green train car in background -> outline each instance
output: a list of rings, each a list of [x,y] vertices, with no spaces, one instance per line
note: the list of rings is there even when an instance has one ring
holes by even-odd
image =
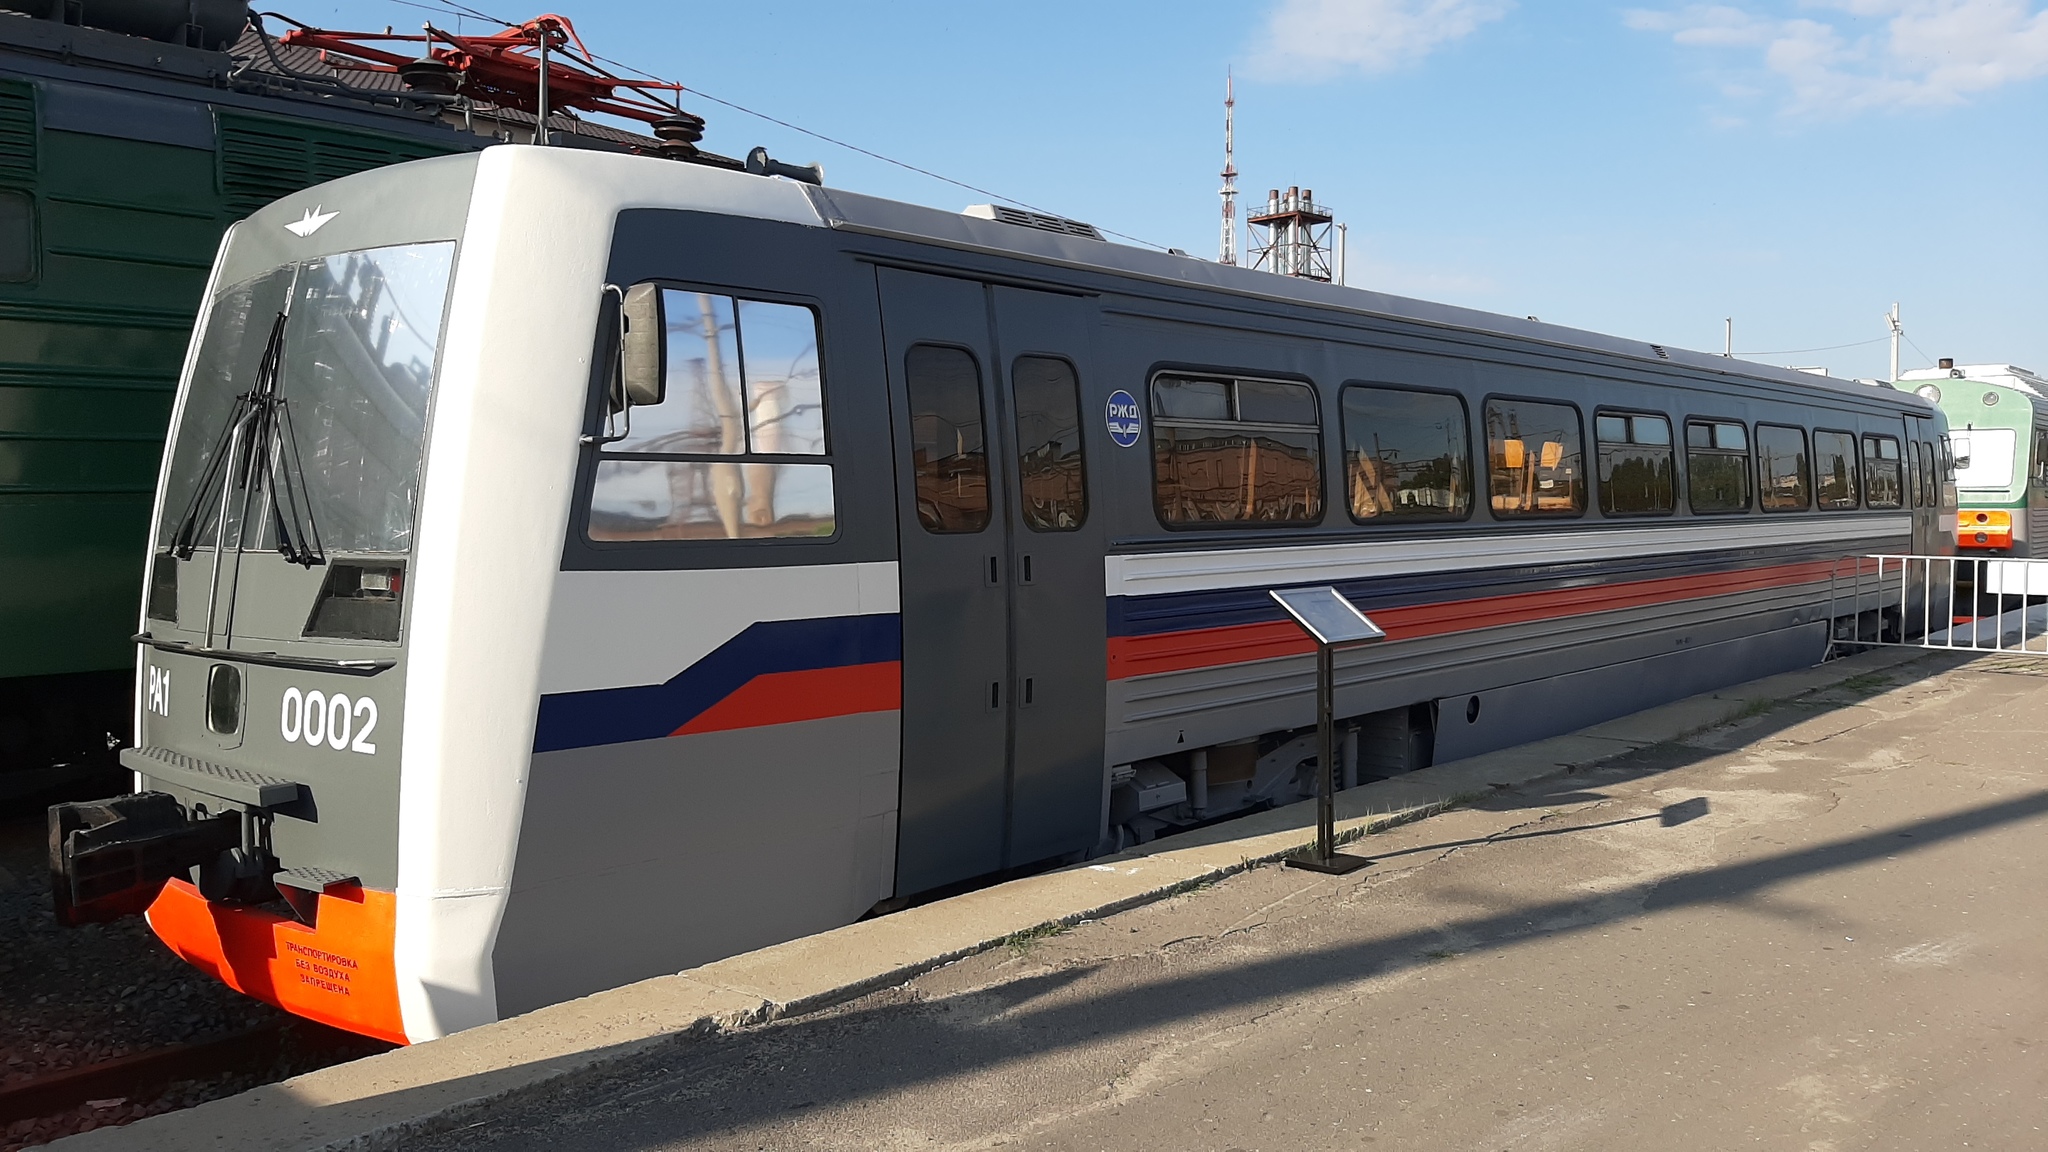
[[[2001,364],[1957,365],[1944,358],[1937,368],[1903,373],[1899,383],[1941,407],[1949,422],[1959,506],[1957,527],[1959,555],[2001,558],[2048,556],[2048,381],[2021,367]],[[2046,587],[2026,590],[2031,595],[2048,594]]]
[[[128,736],[143,549],[162,445],[187,339],[222,233],[235,221],[287,192],[384,164],[532,138],[534,118],[510,108],[452,113],[449,98],[413,93],[391,74],[336,72],[312,52],[278,44],[233,0],[0,0],[0,806],[55,799],[80,788],[97,796],[119,772],[113,749]],[[583,146],[616,148],[637,139],[587,122],[567,127]]]

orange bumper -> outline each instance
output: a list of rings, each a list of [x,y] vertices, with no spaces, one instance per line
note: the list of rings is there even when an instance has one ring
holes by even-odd
[[[1959,512],[1957,520],[1958,546],[1962,548],[2011,549],[2013,532],[2011,513],[2003,510],[1965,510]]]
[[[318,1022],[395,1043],[407,1043],[399,1009],[394,959],[396,901],[393,893],[352,887],[320,895],[315,927],[253,907],[209,903],[191,883],[172,878],[148,910],[147,919],[154,932],[178,956],[243,993]]]

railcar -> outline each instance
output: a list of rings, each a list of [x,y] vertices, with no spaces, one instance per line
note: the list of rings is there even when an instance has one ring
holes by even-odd
[[[222,249],[187,361],[159,486],[138,649],[136,794],[53,811],[53,863],[67,917],[141,907],[168,946],[242,990],[339,1027],[410,1042],[849,922],[918,894],[1092,853],[1307,794],[1312,650],[1267,596],[1272,587],[1335,583],[1391,637],[1337,661],[1348,780],[1380,777],[1538,737],[1821,658],[1832,630],[1828,577],[1842,556],[1952,548],[1935,496],[1942,415],[1920,397],[1665,347],[1118,246],[1080,222],[984,205],[956,213],[669,160],[511,146],[356,175],[281,199],[238,225]]]
[[[1964,556],[2030,558],[2048,534],[2048,399],[2048,382],[2026,369],[2006,364],[1955,365],[1945,359],[1938,368],[1904,373],[1901,382],[1942,409],[1951,429],[1958,491],[1957,542]]]

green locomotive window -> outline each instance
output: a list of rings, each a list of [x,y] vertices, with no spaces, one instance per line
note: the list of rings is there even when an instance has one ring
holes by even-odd
[[[1586,503],[1582,432],[1578,410],[1568,405],[1532,401],[1492,399],[1485,403],[1484,416],[1488,445],[1491,508],[1496,516],[1509,517],[1554,515],[1575,516],[1583,513]]]
[[[35,277],[35,215],[33,198],[25,192],[0,189],[0,282],[27,282]]]
[[[1674,510],[1674,463],[1670,422],[1662,415],[1603,413],[1595,417],[1601,512],[1608,515],[1667,514]]]
[[[1380,520],[1420,521],[1465,519],[1471,512],[1473,482],[1465,401],[1454,395],[1390,387],[1354,385],[1342,391],[1345,478],[1352,517],[1361,522]]]
[[[1859,506],[1855,439],[1850,433],[1819,430],[1813,432],[1813,447],[1815,464],[1818,505],[1823,510],[1849,510]]]
[[[1689,505],[1695,514],[1749,511],[1750,506],[1750,459],[1746,431],[1741,423],[1694,420],[1686,424]]]
[[[1896,438],[1882,435],[1864,435],[1863,440],[1863,465],[1868,507],[1889,509],[1902,507],[1904,500],[1901,477],[1902,467],[1901,452]]]
[[[991,519],[988,467],[980,371],[972,354],[957,348],[916,344],[906,353],[906,381],[909,402],[917,517],[924,530],[936,534],[962,534],[982,531]]]
[[[1758,457],[1760,502],[1765,511],[1805,511],[1811,506],[1811,484],[1804,429],[1758,423],[1756,430]]]
[[[1017,434],[1020,512],[1026,525],[1036,531],[1077,531],[1088,513],[1080,430],[1078,383],[1073,367],[1065,360],[1042,356],[1022,356],[1012,364],[1011,383]]]
[[[1309,386],[1294,382],[1162,374],[1154,379],[1151,391],[1154,435],[1155,508],[1160,521],[1167,526],[1315,523],[1322,519],[1320,432],[1316,395]]]

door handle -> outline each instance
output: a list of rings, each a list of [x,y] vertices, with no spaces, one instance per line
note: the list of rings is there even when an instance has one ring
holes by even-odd
[[[986,561],[986,580],[988,586],[1000,586],[1000,574],[1001,558],[997,556],[989,556]]]
[[[1001,707],[1000,696],[1000,681],[992,681],[990,685],[989,694],[990,708],[993,710]]]
[[[1033,584],[1033,559],[1028,553],[1021,557],[1019,584],[1028,585]]]

